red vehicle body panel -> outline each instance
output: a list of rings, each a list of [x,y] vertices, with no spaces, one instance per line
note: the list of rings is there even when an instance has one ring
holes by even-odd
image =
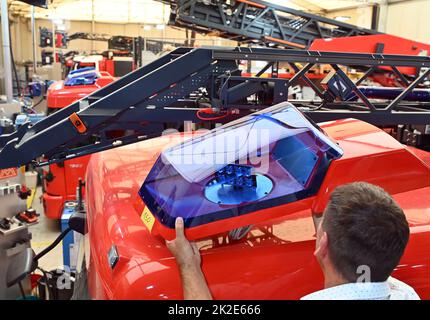
[[[60,219],[63,209],[64,202],[69,201],[76,200],[76,190],[79,179],[84,180],[87,166],[90,156],[86,156],[66,161],[63,163],[50,165],[49,170],[44,170],[45,179],[50,171],[53,178],[51,181],[44,180],[44,192],[42,196],[45,215],[51,219]],[[78,100],[111,83],[116,80],[107,72],[101,72],[101,77],[97,79],[95,84],[91,85],[69,86],[64,86],[64,81],[59,81],[52,84],[49,88],[47,94],[47,107],[51,110],[55,110],[63,108]]]
[[[44,180],[44,187],[45,191],[42,196],[45,215],[51,219],[60,219],[65,201],[71,201],[76,200],[76,190],[80,179],[84,181],[88,162],[91,156],[85,156],[73,159],[57,164],[53,164],[49,166],[49,171],[53,178],[51,181]],[[44,171],[44,176],[47,176],[48,172]]]
[[[228,240],[227,233],[218,234],[198,240],[202,256],[202,267],[214,299],[297,299],[311,292],[323,289],[323,275],[313,254],[315,243],[315,228],[312,215],[320,215],[325,205],[329,193],[335,186],[351,181],[367,181],[381,186],[390,191],[406,213],[411,229],[411,237],[405,254],[393,275],[413,286],[422,298],[430,299],[430,196],[430,170],[428,153],[408,149],[380,129],[360,121],[350,119],[322,124],[327,134],[337,141],[344,151],[344,156],[332,162],[318,194],[307,199],[245,215],[242,219],[231,218],[223,220],[227,230],[252,223],[254,227],[245,239],[237,241]],[[140,143],[95,154],[90,161],[87,172],[87,195],[88,233],[86,237],[86,257],[90,295],[96,299],[183,299],[179,274],[175,262],[162,237],[150,234],[140,219],[142,204],[138,191],[162,149],[181,141],[181,135],[171,135],[145,141]],[[112,245],[116,246],[120,258],[113,270],[108,263],[108,252]],[[186,235],[199,238],[188,229]]]

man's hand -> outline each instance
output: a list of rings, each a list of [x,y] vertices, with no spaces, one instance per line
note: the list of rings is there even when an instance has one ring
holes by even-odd
[[[184,223],[183,219],[179,217],[175,222],[176,238],[171,241],[166,241],[167,246],[176,259],[179,269],[183,285],[184,299],[210,300],[212,297],[208,287],[203,273],[201,269],[201,259],[199,250],[194,242],[189,242],[184,233]]]
[[[194,242],[189,242],[184,233],[184,220],[180,217],[175,220],[176,239],[170,241],[166,241],[166,245],[175,257],[180,268],[181,267],[191,267],[200,266],[201,260],[199,250]]]

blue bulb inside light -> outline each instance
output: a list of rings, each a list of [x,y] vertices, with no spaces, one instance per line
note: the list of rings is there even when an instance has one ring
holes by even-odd
[[[237,189],[250,188],[257,188],[255,176],[252,175],[252,167],[245,165],[230,164],[225,167],[217,171],[215,175],[217,183],[223,184],[227,186],[231,186]]]

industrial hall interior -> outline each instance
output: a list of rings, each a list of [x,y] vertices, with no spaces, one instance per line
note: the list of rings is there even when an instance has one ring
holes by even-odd
[[[213,312],[178,300],[197,300],[248,301],[228,314],[262,317],[269,310],[265,300],[430,300],[430,13],[430,0],[5,0],[0,0],[0,288],[0,300],[165,300],[175,300],[176,306],[163,314],[197,316]]]

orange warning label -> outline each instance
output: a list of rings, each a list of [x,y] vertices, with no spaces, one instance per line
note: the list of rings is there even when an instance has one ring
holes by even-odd
[[[77,130],[81,134],[86,132],[87,130],[86,126],[85,125],[78,115],[75,113],[73,113],[73,114],[69,116],[69,119]]]

